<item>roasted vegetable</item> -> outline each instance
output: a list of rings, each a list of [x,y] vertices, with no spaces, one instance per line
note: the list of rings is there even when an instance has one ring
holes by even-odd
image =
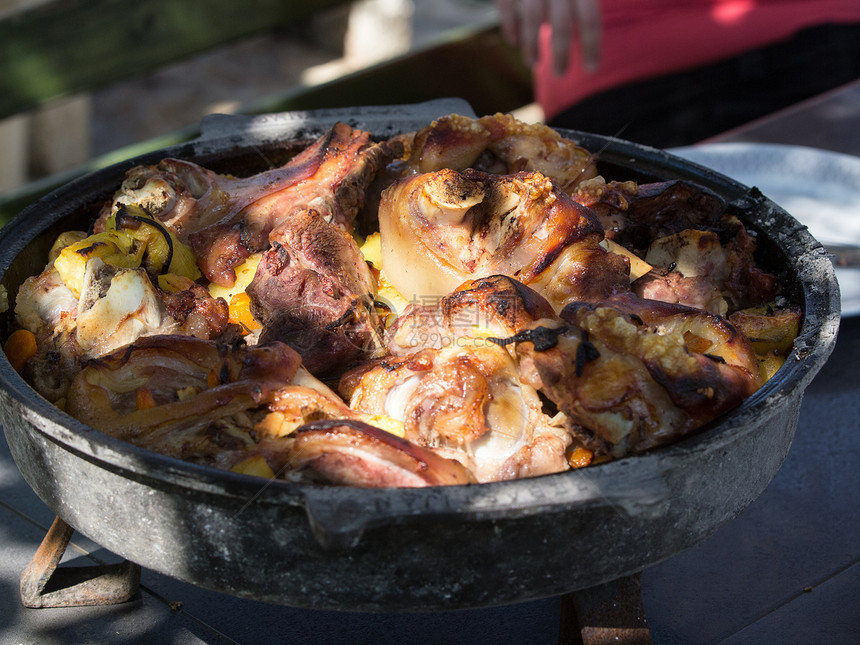
[[[235,324],[239,325],[247,332],[253,331],[261,328],[262,326],[253,316],[250,310],[250,297],[243,291],[232,296],[229,302],[229,322]]]
[[[124,205],[107,223],[107,230],[80,239],[80,232],[63,233],[55,243],[50,255],[55,256],[54,266],[66,286],[74,293],[75,297],[80,297],[87,261],[97,257],[106,264],[121,268],[135,268],[143,266],[153,279],[161,274],[175,274],[196,281],[201,275],[190,247],[183,244],[161,224],[136,205]]]
[[[15,370],[20,372],[29,359],[37,352],[37,345],[35,335],[30,331],[23,329],[19,329],[12,333],[7,340],[4,346],[4,351],[10,363]]]
[[[232,287],[225,287],[212,283],[209,284],[209,291],[213,298],[223,297],[229,304],[233,297],[244,292],[255,276],[258,266],[262,257],[262,253],[255,253],[250,256],[241,264],[235,268],[236,280]]]
[[[254,455],[244,459],[231,468],[233,472],[261,477],[271,479],[275,477],[275,473],[262,456],[258,455]]]
[[[60,252],[54,262],[54,266],[66,286],[72,291],[76,298],[80,298],[84,283],[84,279],[87,262],[94,258],[99,258],[106,264],[123,268],[137,268],[140,264],[140,259],[133,251],[133,242],[129,235],[113,230],[92,235],[65,247]]]
[[[191,248],[181,242],[156,219],[138,204],[123,204],[115,214],[107,220],[107,228],[123,232],[133,240],[135,252],[141,259],[141,263],[151,275],[170,273],[186,276],[194,281],[202,276]]]
[[[793,343],[799,332],[801,312],[798,307],[779,308],[774,304],[769,304],[738,311],[730,315],[729,319],[736,328],[749,338],[757,354],[762,355],[774,353],[784,356],[791,350]]]

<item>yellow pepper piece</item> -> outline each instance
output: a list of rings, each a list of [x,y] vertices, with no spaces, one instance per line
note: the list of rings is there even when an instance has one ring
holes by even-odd
[[[49,252],[49,262],[54,262],[62,250],[68,246],[80,242],[88,236],[85,231],[65,231],[58,236]]]
[[[128,235],[134,240],[137,253],[143,257],[143,263],[150,274],[171,273],[184,276],[196,281],[202,275],[197,265],[195,257],[190,247],[180,241],[173,232],[167,230],[164,225],[137,204],[123,204],[118,211],[107,220],[106,225],[107,230],[119,230]]]
[[[133,240],[123,232],[115,231],[106,231],[102,233],[92,235],[78,242],[65,247],[59,254],[54,262],[54,267],[58,272],[65,285],[74,293],[75,297],[80,297],[87,261],[97,257],[107,264],[123,268],[134,268],[140,266],[140,257],[133,253]]]
[[[233,472],[272,479],[276,476],[274,472],[263,457],[259,455],[253,455],[239,462],[230,469]]]
[[[214,298],[222,297],[229,304],[231,300],[236,294],[244,292],[253,279],[260,261],[262,257],[262,253],[255,253],[250,256],[241,264],[234,269],[236,276],[236,280],[232,287],[224,287],[214,284],[210,284],[208,288],[211,296]]]
[[[174,247],[173,258],[167,270],[171,273],[184,276],[194,280],[199,279],[202,275],[193,252],[191,248],[174,237],[173,244]]]

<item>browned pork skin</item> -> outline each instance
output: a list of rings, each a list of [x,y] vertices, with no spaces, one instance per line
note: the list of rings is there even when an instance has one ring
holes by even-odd
[[[653,240],[644,259],[655,269],[634,282],[632,288],[641,297],[694,306],[722,315],[774,300],[779,291],[778,279],[757,266],[754,260],[755,240],[735,216],[725,216],[710,230],[688,229]]]
[[[633,185],[632,182],[607,185],[606,190],[592,195],[582,192],[574,196],[580,202],[593,208],[600,216],[608,235],[615,241],[632,250],[644,252],[652,240],[692,228],[705,229],[716,226],[726,209],[726,202],[722,197],[700,185],[681,180]]]
[[[603,303],[572,303],[562,313],[562,319],[578,324],[579,316],[587,316],[601,306],[607,306],[637,323],[641,323],[649,330],[674,339],[689,351],[710,358],[724,374],[723,378],[737,382],[744,398],[754,393],[762,384],[755,353],[749,340],[726,319],[721,316],[682,305],[642,299],[632,294],[619,294]]]
[[[263,255],[254,278],[247,290],[255,318],[263,324],[259,342],[265,343],[274,340],[288,344],[302,356],[306,368],[315,375],[339,373],[359,359],[374,355],[381,346],[380,323],[373,302],[376,290],[375,281],[353,238],[312,210],[295,210],[290,220],[271,232],[272,248]]]
[[[523,171],[537,171],[555,181],[562,190],[569,192],[582,182],[596,176],[596,167],[591,154],[571,140],[562,137],[553,129],[543,124],[526,124],[509,115],[497,114],[474,119],[459,115],[450,115],[436,120],[431,125],[403,138],[408,148],[406,169],[409,174],[432,172],[446,168],[460,171],[470,168],[496,174],[511,174]]]
[[[228,329],[228,306],[222,299],[213,299],[205,288],[188,279],[178,279],[174,284],[176,291],[166,292],[155,286],[143,268],[120,268],[105,264],[97,257],[87,263],[80,299],[76,297],[63,283],[52,263],[39,275],[28,278],[21,287],[16,303],[16,316],[21,324],[38,336],[37,352],[25,368],[23,376],[42,396],[61,406],[73,378],[86,360],[106,354],[143,336],[160,335],[185,335],[205,339],[218,338]]]
[[[131,201],[140,204],[167,225],[182,240],[191,244],[204,275],[213,283],[230,287],[235,281],[234,269],[252,253],[267,248],[269,233],[283,223],[296,208],[313,208],[325,219],[346,230],[350,230],[354,219],[363,202],[365,189],[380,168],[384,167],[400,149],[396,143],[373,143],[368,132],[355,130],[343,123],[338,123],[327,133],[283,166],[245,178],[220,175],[191,162],[166,158],[156,167],[139,167],[131,171],[112,207],[102,214],[102,221],[121,203]]]
[[[692,306],[723,315],[729,312],[773,300],[778,291],[778,280],[755,265],[755,240],[736,217],[726,214],[726,203],[720,196],[699,185],[684,181],[672,181],[638,185],[632,182],[606,184],[600,177],[580,185],[572,197],[596,212],[608,238],[625,246],[644,258],[655,269],[633,283],[632,288],[642,298]]]
[[[464,283],[453,292],[442,298],[437,306],[429,305],[410,305],[386,331],[386,346],[389,352],[396,355],[403,355],[427,348],[439,348],[456,343],[459,339],[490,335],[501,338],[511,337],[530,327],[537,319],[556,318],[552,306],[538,293],[512,278],[502,275],[494,275]]]
[[[342,381],[341,392],[350,396],[350,407],[365,414],[383,416],[403,422],[406,439],[464,464],[480,483],[562,471],[568,468],[565,452],[572,439],[563,424],[557,424],[544,415],[540,399],[533,388],[521,382],[515,361],[503,347],[487,338],[463,338],[440,349],[424,349],[411,355],[385,358],[356,369],[356,373],[346,375]]]
[[[451,327],[468,323],[471,316],[471,325],[477,325],[493,330],[500,328],[506,331],[517,333],[535,320],[554,316],[554,311],[548,301],[532,289],[506,275],[493,275],[465,282],[441,300],[441,308]]]
[[[288,454],[289,468],[300,475],[322,480],[331,483],[364,487],[418,487],[475,483],[471,473],[457,461],[442,457],[433,452],[360,421],[341,419],[310,423],[298,429]]]
[[[565,329],[556,346],[540,352],[530,343],[517,343],[522,378],[541,391],[576,422],[590,429],[604,442],[614,457],[644,450],[687,434],[736,406],[760,387],[761,380],[754,353],[748,341],[722,318],[686,307],[642,300],[628,293],[607,304],[574,303],[564,309],[562,319]]]
[[[73,384],[68,411],[77,418],[113,436],[166,455],[226,469],[251,459],[263,459],[276,477],[288,475],[295,430],[308,423],[328,419],[363,419],[362,414],[352,410],[333,392],[306,371],[295,352],[281,342],[249,347],[240,341],[232,345],[172,336],[141,339],[129,347],[86,365]]]
[[[602,227],[592,212],[576,202],[543,175],[536,172],[507,175],[494,175],[468,169],[460,173],[449,169],[406,178],[385,191],[379,212],[383,262],[390,281],[406,297],[444,296],[468,280],[498,274],[508,275],[536,289],[559,311],[569,300],[598,298],[628,288],[629,262],[622,256],[606,252],[599,244],[603,237]]]

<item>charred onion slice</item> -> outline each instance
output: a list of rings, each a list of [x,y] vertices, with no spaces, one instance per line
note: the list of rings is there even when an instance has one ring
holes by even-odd
[[[68,411],[76,418],[114,436],[156,451],[181,456],[183,439],[198,435],[218,421],[263,405],[272,400],[278,389],[290,384],[300,366],[299,356],[286,345],[276,343],[252,348],[239,343],[234,346],[182,336],[152,336],[143,338],[102,358],[90,361],[73,381],[69,394]],[[144,387],[157,405],[138,410],[138,391]]]

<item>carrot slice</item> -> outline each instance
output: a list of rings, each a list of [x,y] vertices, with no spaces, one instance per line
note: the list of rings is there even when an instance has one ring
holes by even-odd
[[[11,365],[17,372],[21,371],[29,359],[34,356],[37,350],[37,345],[35,335],[27,329],[19,329],[12,333],[7,340],[4,346],[4,351]]]
[[[240,325],[245,330],[249,332],[261,328],[260,323],[255,320],[250,310],[250,298],[246,292],[241,292],[231,297],[229,304],[229,322]]]
[[[148,409],[158,406],[151,393],[145,386],[138,389],[136,396],[136,408],[139,410]]]
[[[593,452],[583,447],[577,447],[568,455],[568,460],[572,468],[580,468],[588,466],[592,462],[593,456]]]

